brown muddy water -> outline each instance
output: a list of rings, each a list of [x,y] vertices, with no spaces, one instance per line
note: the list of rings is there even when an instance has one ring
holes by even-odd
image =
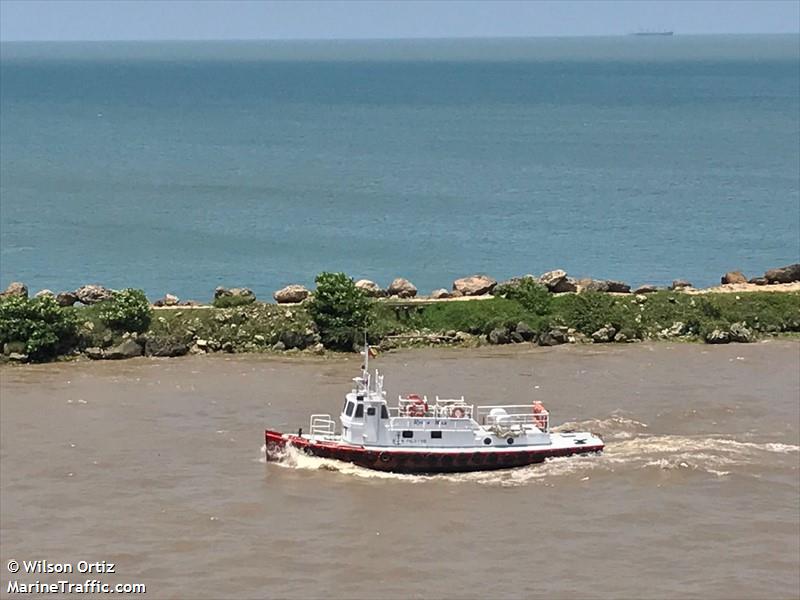
[[[490,403],[544,401],[556,422],[585,427],[605,437],[608,449],[602,456],[561,459],[517,470],[429,477],[383,475],[298,455],[282,466],[263,461],[263,431],[266,426],[296,430],[314,412],[337,412],[359,364],[358,358],[293,360],[253,356],[214,356],[177,359],[29,366],[1,369],[1,413],[0,595],[7,596],[8,560],[116,562],[115,574],[67,575],[73,581],[145,583],[148,598],[677,598],[797,598],[800,592],[800,342],[771,341],[757,344],[716,347],[683,344],[458,350],[421,350],[382,355],[375,364],[385,372],[388,393],[465,394],[470,401]],[[19,582],[56,581],[66,576],[19,574]]]

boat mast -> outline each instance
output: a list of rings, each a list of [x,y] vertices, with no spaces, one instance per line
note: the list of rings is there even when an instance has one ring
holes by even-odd
[[[370,385],[369,368],[369,362],[370,352],[366,330],[364,333],[364,362],[362,365],[362,377],[367,392],[369,392]]]

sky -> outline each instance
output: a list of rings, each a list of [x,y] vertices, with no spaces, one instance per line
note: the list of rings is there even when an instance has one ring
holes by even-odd
[[[186,40],[223,39],[338,39],[614,35],[646,30],[670,29],[678,34],[725,33],[791,33],[800,31],[800,0],[594,0],[572,1],[440,0],[280,1],[222,0],[0,0],[0,40]]]

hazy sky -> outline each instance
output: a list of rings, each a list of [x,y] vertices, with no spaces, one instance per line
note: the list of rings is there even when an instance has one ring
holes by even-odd
[[[130,1],[126,0],[0,0],[0,40],[100,40],[358,38],[535,36],[552,35],[611,35],[651,29],[673,29],[679,34],[706,33],[784,33],[800,31],[800,0],[721,0],[539,1],[463,0],[435,1],[323,1],[177,0]]]

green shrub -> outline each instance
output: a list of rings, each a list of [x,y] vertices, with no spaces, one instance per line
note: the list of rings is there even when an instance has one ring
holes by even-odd
[[[101,322],[113,330],[135,332],[140,333],[146,331],[150,324],[152,317],[152,310],[143,291],[129,288],[115,293],[113,298],[97,305],[98,317]]]
[[[549,313],[551,306],[552,296],[546,287],[537,282],[533,278],[525,277],[518,284],[499,286],[495,291],[495,296],[503,296],[508,299],[517,301],[528,311],[537,315],[545,315]]]
[[[613,322],[618,320],[615,308],[615,301],[612,296],[597,292],[587,292],[579,294],[561,297],[556,304],[559,316],[565,325],[572,327],[585,334],[589,335],[608,324],[618,326]]]
[[[0,344],[8,342],[18,342],[25,343],[26,352],[32,360],[44,360],[53,357],[66,350],[74,343],[77,329],[76,322],[72,312],[59,306],[52,297],[47,296],[31,299],[15,296],[0,299]]]
[[[796,294],[774,293],[743,293],[738,296],[733,294],[720,295],[709,299],[715,306],[720,318],[730,323],[743,322],[755,330],[765,332],[800,331],[800,295]]]
[[[240,296],[236,295],[231,295],[227,296],[221,296],[214,299],[212,304],[216,308],[232,308],[252,304],[255,300],[255,296],[249,295]]]
[[[309,313],[316,324],[323,344],[329,348],[338,350],[351,351],[369,328],[372,318],[371,306],[372,302],[362,291],[355,286],[353,280],[343,273],[333,273],[323,272],[316,277],[316,290],[308,307]]]
[[[642,326],[637,316],[639,312],[638,305],[632,304],[628,297],[617,298],[611,295],[600,292],[586,292],[579,294],[564,295],[553,300],[553,315],[560,323],[569,327],[573,327],[584,334],[589,335],[607,325],[611,325],[618,331],[624,330],[635,333],[638,338],[642,331]]]
[[[521,321],[525,321],[534,331],[544,327],[545,319],[528,311],[517,301],[496,297],[491,299],[438,303],[426,306],[412,316],[410,323],[415,328],[442,332],[450,330],[462,331],[474,334],[487,334],[493,329],[499,327],[514,327]]]

